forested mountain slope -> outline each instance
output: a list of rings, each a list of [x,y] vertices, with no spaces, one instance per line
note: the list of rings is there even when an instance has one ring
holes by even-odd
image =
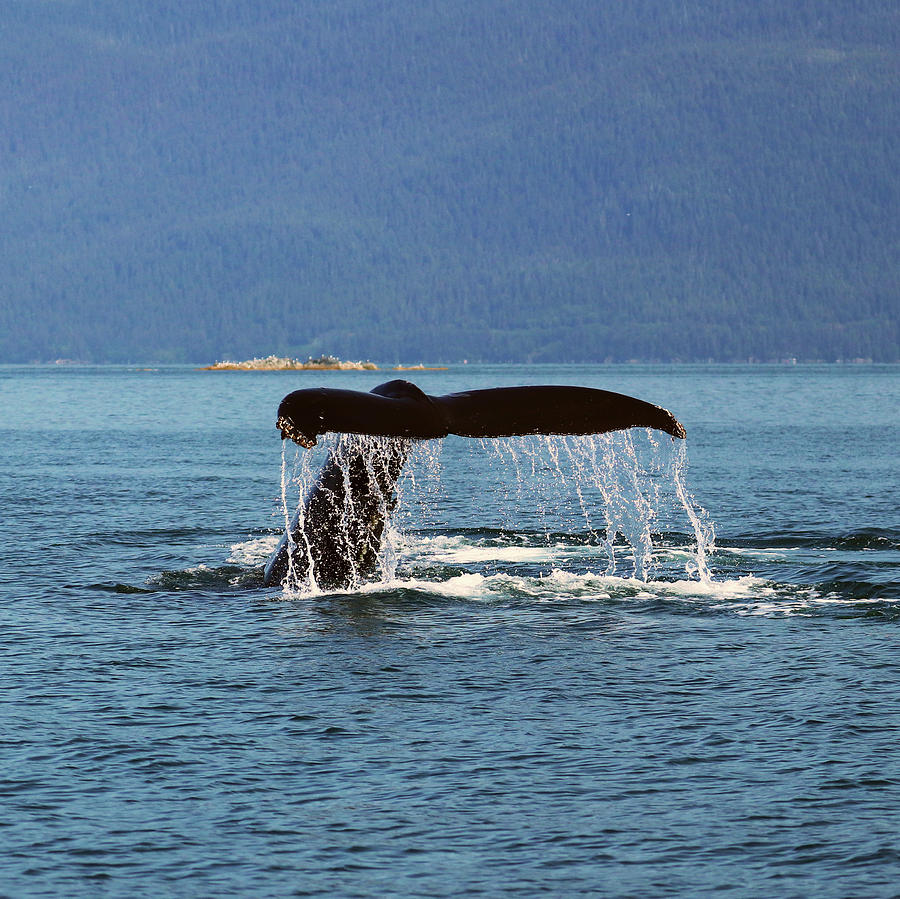
[[[624,4],[581,0],[266,0],[178,0],[5,0],[0,31],[0,362],[51,359],[195,361],[270,353],[398,360],[847,359],[897,360],[900,293],[900,120],[900,7],[885,0],[754,0],[633,0]]]

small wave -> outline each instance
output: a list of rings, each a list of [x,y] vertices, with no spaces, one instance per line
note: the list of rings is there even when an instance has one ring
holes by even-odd
[[[117,583],[96,583],[87,585],[86,589],[116,594],[123,594],[127,595],[136,594],[144,594],[153,593],[154,591],[145,587],[141,587],[115,582]]]
[[[829,549],[835,551],[858,550],[900,550],[900,529],[878,529],[864,528],[841,534],[830,535],[806,530],[783,530],[767,534],[756,534],[730,537],[727,542],[737,550],[775,548],[795,550],[799,548]]]
[[[557,542],[538,544],[520,542],[514,545],[507,541],[483,541],[474,543],[460,535],[454,536],[420,537],[416,539],[400,539],[404,551],[414,553],[419,560],[455,565],[489,562],[528,563],[549,563],[570,556],[581,556],[587,554],[606,554],[606,548],[584,543],[574,545]]]
[[[259,568],[247,568],[240,565],[213,566],[200,565],[181,570],[168,570],[148,579],[147,586],[153,590],[169,592],[190,591],[203,591],[224,592],[260,586],[262,580]]]
[[[732,581],[705,583],[697,581],[644,581],[633,578],[610,576],[588,572],[577,573],[555,568],[548,573],[532,577],[505,573],[486,574],[469,572],[451,574],[441,581],[413,574],[363,584],[353,592],[363,594],[381,593],[396,590],[415,590],[433,595],[482,602],[519,598],[556,602],[576,599],[581,600],[670,598],[685,599],[734,598],[751,596],[756,591],[770,589],[765,581],[748,576]],[[284,591],[285,598],[295,598],[313,595],[330,595],[327,591]],[[346,593],[339,590],[331,594]]]
[[[782,560],[786,558],[789,553],[801,552],[802,548],[798,546],[789,546],[774,548],[752,548],[744,546],[729,546],[717,545],[715,549],[716,553],[726,553],[741,557],[768,560]]]
[[[764,580],[747,575],[732,581],[706,582],[691,580],[662,581],[658,580],[644,581],[636,578],[612,576],[589,572],[577,573],[554,567],[549,573],[535,576],[516,575],[504,572],[491,574],[472,572],[452,573],[442,580],[418,576],[414,573],[398,576],[388,580],[365,583],[354,592],[365,594],[395,590],[417,590],[435,595],[477,601],[490,601],[498,599],[525,598],[548,601],[648,598],[700,599],[704,600],[751,598],[775,593],[775,588]],[[291,598],[309,595],[328,595],[325,591],[285,591],[285,596]],[[338,594],[347,591],[331,591]]]
[[[818,588],[776,583],[750,575],[722,581],[674,580],[643,580],[585,572],[580,573],[554,568],[547,574],[533,577],[504,573],[487,574],[470,572],[449,574],[444,580],[411,575],[363,584],[352,593],[359,596],[414,593],[442,600],[454,600],[482,604],[589,603],[625,605],[635,612],[646,610],[685,614],[784,617],[788,616],[877,617],[894,620],[900,617],[900,602],[883,598],[859,599],[821,592]],[[348,591],[298,591],[285,589],[280,597],[287,600],[308,599],[314,596],[345,595]]]
[[[264,564],[277,546],[281,535],[268,535],[263,537],[253,538],[230,545],[230,553],[226,561],[240,566],[258,566]]]

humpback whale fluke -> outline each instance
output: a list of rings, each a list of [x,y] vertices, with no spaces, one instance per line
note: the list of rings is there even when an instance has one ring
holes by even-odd
[[[279,406],[276,425],[283,439],[289,438],[301,446],[311,449],[319,436],[331,432],[361,436],[342,439],[332,451],[310,493],[266,567],[265,582],[268,587],[283,582],[291,564],[300,577],[312,573],[318,586],[333,589],[348,587],[375,570],[385,523],[395,506],[394,490],[412,441],[456,435],[468,437],[498,437],[537,434],[594,434],[636,427],[653,428],[684,439],[685,429],[668,410],[629,396],[593,388],[562,386],[531,386],[484,389],[430,397],[409,381],[396,380],[377,386],[370,393],[334,388],[301,389],[286,395]]]
[[[416,439],[440,438],[451,434],[470,437],[496,437],[532,434],[593,434],[634,427],[656,428],[682,439],[685,435],[684,428],[670,412],[656,405],[621,394],[592,388],[560,386],[534,386],[482,389],[434,397],[427,395],[409,381],[394,380],[373,389],[370,393],[332,388],[316,388],[294,391],[283,399],[278,409],[277,426],[283,435],[308,448],[314,445],[319,434],[334,432]]]

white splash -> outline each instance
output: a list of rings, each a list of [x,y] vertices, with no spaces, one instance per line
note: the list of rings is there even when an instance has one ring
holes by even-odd
[[[274,550],[278,543],[278,536],[266,536],[236,543],[230,547],[230,554],[226,560],[230,563],[250,567],[264,564]]]

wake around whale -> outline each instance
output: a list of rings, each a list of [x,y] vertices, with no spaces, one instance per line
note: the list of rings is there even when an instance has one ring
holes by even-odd
[[[649,402],[609,391],[575,386],[533,386],[484,389],[430,397],[409,381],[394,380],[378,386],[368,393],[336,388],[307,388],[289,393],[279,404],[276,425],[282,437],[308,449],[316,445],[319,436],[330,432],[359,436],[343,438],[332,448],[319,475],[265,568],[265,585],[282,585],[290,572],[298,579],[310,576],[323,589],[347,589],[375,571],[385,526],[396,504],[395,488],[413,441],[456,435],[467,437],[500,437],[535,434],[562,435],[596,434],[636,427],[658,429],[677,438],[685,438],[685,429],[670,412]]]

